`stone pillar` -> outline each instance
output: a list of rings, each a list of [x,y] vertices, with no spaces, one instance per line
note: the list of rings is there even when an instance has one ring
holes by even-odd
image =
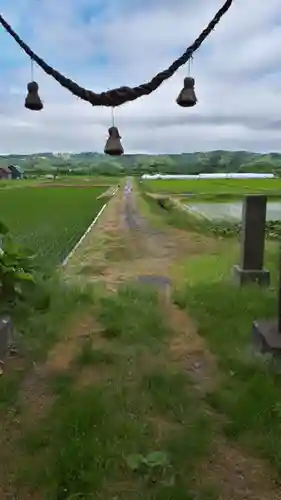
[[[267,197],[263,195],[253,195],[245,197],[243,205],[241,241],[241,264],[234,266],[235,280],[241,285],[250,282],[268,286],[270,281],[270,276],[269,271],[263,269],[265,240],[266,213]]]

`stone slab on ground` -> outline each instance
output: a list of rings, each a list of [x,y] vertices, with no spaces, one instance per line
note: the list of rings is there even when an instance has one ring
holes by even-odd
[[[270,353],[279,357],[281,356],[281,333],[278,329],[278,323],[277,319],[275,320],[268,320],[254,321],[252,327],[252,331],[254,343],[257,348],[260,352],[265,354]]]
[[[142,276],[138,276],[138,281],[145,284],[153,285],[159,288],[165,288],[171,286],[172,282],[170,278],[164,276],[154,275],[140,275]]]
[[[151,286],[155,287],[165,298],[165,300],[170,300],[170,296],[172,281],[170,278],[164,276],[158,275],[141,275],[136,279],[141,283]]]

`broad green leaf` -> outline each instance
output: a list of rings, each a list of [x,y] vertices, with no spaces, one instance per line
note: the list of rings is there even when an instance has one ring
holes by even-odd
[[[159,466],[164,467],[168,465],[169,463],[168,457],[166,452],[161,451],[156,451],[148,454],[145,458],[145,463],[150,467],[155,467]]]
[[[131,454],[133,455],[129,455],[126,459],[127,464],[130,469],[134,471],[138,470],[141,465],[143,464],[145,459],[144,459],[143,455],[139,454]]]
[[[17,280],[33,282],[35,282],[34,276],[30,273],[28,273],[21,271],[16,271],[14,275]]]

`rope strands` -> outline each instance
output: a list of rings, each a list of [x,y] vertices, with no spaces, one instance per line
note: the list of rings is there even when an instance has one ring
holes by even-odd
[[[176,100],[177,104],[182,107],[188,108],[196,105],[197,99],[194,88],[195,80],[190,75],[190,65],[194,53],[201,45],[214,29],[233,4],[234,0],[226,0],[225,2],[196,40],[186,50],[183,54],[170,65],[168,69],[160,72],[149,81],[136,87],[132,87],[124,86],[100,93],[96,93],[80,86],[75,82],[63,75],[47,63],[35,53],[32,50],[20,37],[0,14],[0,23],[29,57],[31,64],[31,80],[27,86],[28,93],[25,102],[25,107],[33,111],[39,111],[43,109],[43,104],[38,93],[39,87],[33,76],[34,62],[47,74],[52,77],[63,87],[67,89],[75,96],[89,103],[93,106],[100,106],[111,107],[112,111],[112,125],[108,130],[109,135],[104,150],[105,154],[112,156],[121,156],[124,152],[119,131],[114,122],[114,108],[130,101],[133,101],[141,97],[152,93],[159,88],[162,83],[172,77],[179,68],[188,62],[189,64],[189,76],[184,79],[184,86]]]
[[[127,102],[135,100],[143,96],[148,95],[155,91],[165,81],[172,77],[178,69],[189,61],[193,54],[201,45],[214,29],[221,19],[227,12],[230,8],[234,0],[226,0],[224,4],[215,15],[208,25],[193,43],[186,50],[182,55],[171,64],[169,68],[159,73],[148,82],[135,87],[130,87],[124,86],[100,93],[96,93],[80,86],[76,83],[63,75],[49,65],[35,53],[31,49],[20,37],[0,14],[0,23],[4,28],[14,39],[22,49],[32,60],[38,64],[45,73],[51,76],[62,86],[70,91],[71,93],[94,106],[117,107]]]

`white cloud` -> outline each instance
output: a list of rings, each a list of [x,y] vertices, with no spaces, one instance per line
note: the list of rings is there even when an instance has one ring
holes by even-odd
[[[190,110],[178,108],[175,101],[187,72],[186,67],[179,70],[176,75],[151,95],[125,105],[116,110],[116,122],[120,128],[125,152],[184,152],[214,149],[244,149],[261,151],[280,150],[281,121],[280,117],[281,101],[281,0],[270,0],[257,4],[256,0],[236,0],[220,24],[195,55],[192,72],[196,79],[196,90],[199,101],[197,106]],[[200,32],[222,4],[223,0],[122,0],[118,3],[112,0],[67,0],[60,2],[53,0],[14,0],[12,4],[2,6],[3,14],[35,50],[59,70],[82,85],[98,92],[121,85],[137,85],[148,80],[178,57]],[[26,111],[23,105],[29,76],[29,62],[7,33],[0,32],[0,57],[1,71],[0,94],[0,153],[51,150],[61,151],[102,150],[111,121],[109,109],[92,107],[76,98],[37,68],[35,73],[46,108],[40,114]],[[107,64],[101,64],[101,57]]]

